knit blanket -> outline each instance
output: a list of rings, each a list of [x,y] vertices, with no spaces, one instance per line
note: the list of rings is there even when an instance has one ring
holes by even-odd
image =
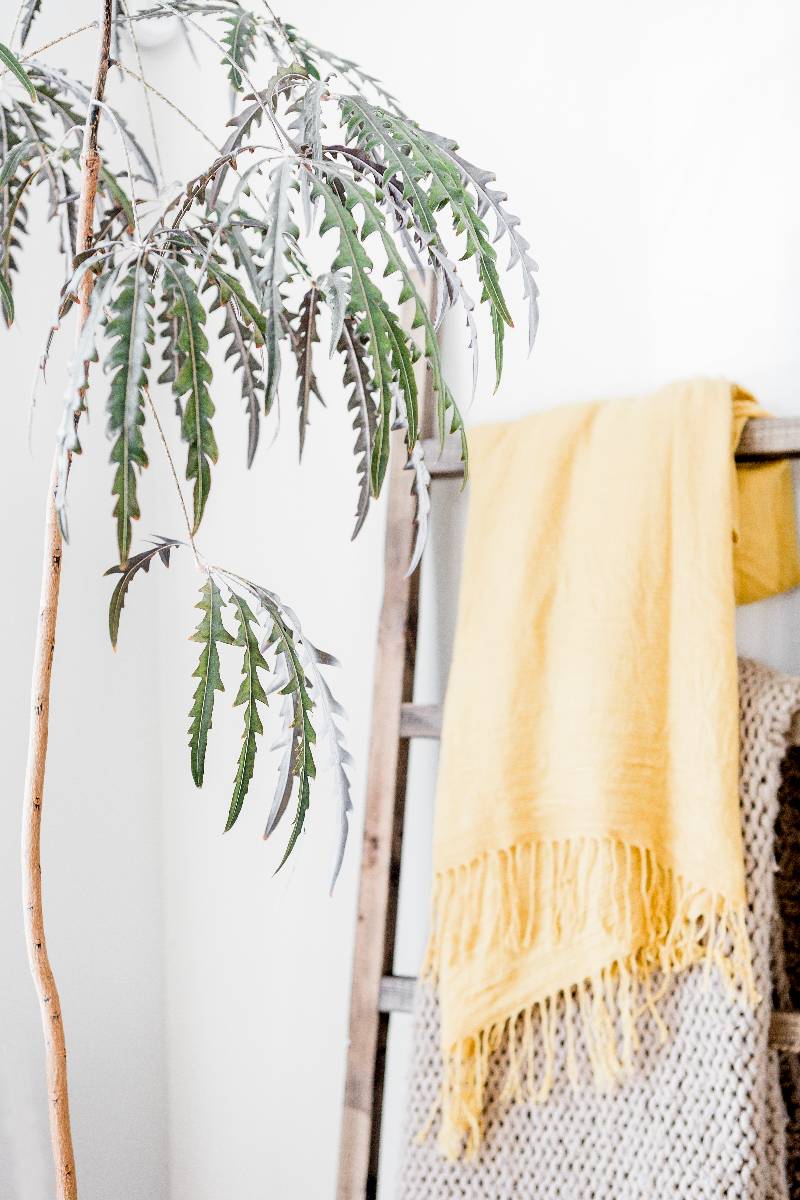
[[[418,988],[414,1020],[414,1039],[398,1200],[500,1200],[652,1200],[664,1196],[702,1200],[788,1200],[786,1118],[778,1053],[767,1048],[776,959],[781,961],[781,989],[785,995],[792,953],[781,951],[774,873],[779,787],[793,716],[800,708],[800,682],[743,659],[739,664],[741,817],[746,875],[746,925],[751,945],[754,982],[762,1002],[749,1008],[704,963],[691,967],[673,979],[658,1005],[640,1021],[636,1069],[610,1092],[600,1093],[588,1083],[591,1049],[580,1034],[567,1046],[566,1023],[555,1014],[553,1086],[546,1104],[527,1099],[513,1103],[506,1087],[512,1059],[520,1054],[520,1041],[501,1044],[493,1055],[486,1074],[486,1133],[474,1159],[447,1160],[437,1147],[442,1079],[439,1012],[434,988],[424,981]],[[542,1047],[533,1043],[529,1069],[534,1080],[542,1074]],[[581,1083],[571,1084],[568,1056],[577,1056]]]

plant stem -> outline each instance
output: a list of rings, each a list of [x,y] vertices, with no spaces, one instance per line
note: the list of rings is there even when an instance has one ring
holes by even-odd
[[[46,947],[42,898],[41,859],[41,824],[49,724],[49,708],[62,561],[62,541],[55,504],[58,462],[54,459],[47,497],[41,594],[34,654],[29,741],[23,804],[22,841],[23,912],[29,963],[38,998],[44,1035],[51,1143],[56,1177],[55,1200],[77,1200],[77,1186],[69,1111],[66,1047],[59,995]],[[82,178],[78,217],[77,251],[89,249],[92,240],[95,202],[100,165],[98,150],[99,105],[95,103],[88,110],[82,150]],[[100,0],[100,35],[92,100],[102,102],[109,65],[113,0]],[[88,315],[93,276],[88,272],[81,284],[79,330]]]

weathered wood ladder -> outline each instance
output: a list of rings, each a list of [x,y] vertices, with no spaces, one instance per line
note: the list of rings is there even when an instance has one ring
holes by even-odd
[[[383,1094],[390,1014],[411,1011],[416,979],[393,974],[393,968],[409,745],[410,738],[439,738],[442,706],[413,704],[419,595],[419,572],[405,578],[413,547],[415,505],[403,463],[403,445],[394,445],[388,492],[384,593],[375,666],[371,736],[349,1027],[349,1038],[336,1200],[376,1200]],[[753,420],[746,425],[737,457],[742,461],[763,461],[776,458],[800,458],[800,418]],[[457,442],[447,442],[441,455],[437,439],[426,436],[424,453],[433,480],[463,476]],[[800,1053],[800,1013],[775,1013],[772,1020],[771,1043],[781,1049]],[[418,375],[422,432],[430,435],[432,404],[422,367]]]

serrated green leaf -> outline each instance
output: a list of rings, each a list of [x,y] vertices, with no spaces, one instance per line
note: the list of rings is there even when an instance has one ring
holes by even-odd
[[[299,454],[302,459],[309,419],[310,398],[312,394],[316,395],[320,403],[324,403],[318,387],[313,368],[313,344],[319,341],[317,329],[320,296],[317,286],[313,283],[301,301],[296,332],[296,336],[293,340],[297,363],[298,385]]]
[[[191,721],[189,729],[190,740],[191,772],[196,786],[202,787],[208,734],[212,724],[215,692],[224,690],[220,670],[218,643],[234,645],[235,640],[225,627],[222,619],[223,597],[213,577],[209,575],[201,589],[201,599],[196,606],[204,615],[190,639],[203,645],[197,668],[192,675],[199,681],[194,694],[190,715]]]
[[[164,259],[165,291],[169,315],[177,320],[177,336],[175,340],[178,369],[172,384],[176,400],[183,403],[182,434],[188,445],[186,479],[194,480],[193,499],[193,533],[201,523],[211,484],[211,464],[217,462],[218,452],[211,422],[215,409],[208,387],[212,377],[212,370],[207,358],[208,342],[204,329],[206,314],[193,280],[182,266],[173,260]]]
[[[2,306],[6,322],[9,326],[13,323],[14,317],[14,304],[11,289],[8,281],[4,274],[0,273],[0,302]]]
[[[350,214],[355,242],[367,263],[372,266],[360,241],[371,233],[378,233],[387,261],[386,274],[398,273],[403,281],[399,301],[411,300],[414,306],[412,328],[421,327],[424,333],[424,355],[431,373],[436,406],[440,440],[444,439],[449,427],[450,432],[459,433],[466,480],[468,473],[468,448],[463,419],[444,378],[437,334],[427,307],[419,293],[386,223],[383,214],[372,195],[336,164],[327,161],[314,163],[316,181],[325,194],[333,197],[331,204]],[[357,205],[364,211],[364,222],[359,232],[351,212]],[[409,425],[416,429],[418,420],[415,407],[409,403]],[[373,453],[373,464],[378,450],[378,439],[381,435],[380,420],[376,433],[376,447]],[[338,191],[326,180],[328,175],[339,187]],[[358,300],[354,306],[351,296],[351,311],[358,312]],[[378,291],[377,307],[384,303]],[[346,207],[338,192],[343,193],[347,200]],[[370,347],[371,359],[374,373],[374,358]],[[409,438],[409,449],[413,449],[413,442]],[[365,331],[362,323],[358,332]]]
[[[0,171],[0,187],[4,187],[13,176],[22,161],[29,157],[36,147],[36,143],[27,139],[15,145],[11,151],[4,157]]]
[[[225,319],[220,336],[224,338],[229,336],[231,340],[225,354],[225,360],[233,359],[234,370],[239,371],[242,397],[245,401],[248,418],[247,466],[252,466],[260,434],[261,402],[264,391],[264,382],[262,372],[262,365],[252,350],[260,344],[238,317],[233,305],[230,301],[225,307]]]
[[[267,704],[267,696],[259,678],[258,670],[267,670],[268,666],[260,649],[255,616],[244,598],[231,590],[231,601],[235,608],[239,628],[235,643],[243,649],[242,681],[233,706],[244,705],[244,721],[243,742],[239,757],[232,796],[225,831],[229,831],[239,816],[252,778],[257,748],[256,738],[264,732],[258,708],[259,703]]]
[[[235,92],[241,91],[244,83],[242,72],[246,74],[255,54],[256,23],[251,12],[239,7],[236,12],[223,16],[222,21],[227,27],[219,40],[228,52],[229,58],[222,60],[228,67],[228,79]]]
[[[324,216],[321,226],[321,234],[335,228],[339,234],[338,252],[333,264],[333,270],[349,268],[351,275],[351,293],[347,310],[358,320],[357,333],[365,339],[370,356],[372,381],[377,397],[379,417],[376,427],[372,457],[371,480],[373,494],[378,495],[384,477],[388,459],[391,418],[393,368],[391,361],[391,343],[387,327],[385,303],[381,292],[371,278],[372,265],[351,208],[321,174],[316,174],[311,188],[323,198]]]
[[[140,514],[137,496],[137,473],[148,465],[142,433],[144,421],[144,392],[150,361],[147,346],[153,342],[153,298],[150,278],[141,259],[137,259],[111,304],[107,332],[114,343],[107,360],[109,368],[114,371],[107,406],[109,437],[113,439],[111,461],[117,465],[111,492],[117,497],[113,512],[117,520],[117,536],[121,567],[126,565],[131,543],[132,523]]]
[[[303,829],[310,802],[310,781],[317,775],[312,749],[317,737],[310,717],[314,706],[309,691],[309,686],[304,667],[296,647],[294,635],[274,597],[260,589],[258,595],[273,621],[268,643],[282,660],[286,671],[287,681],[282,690],[284,695],[292,696],[293,706],[292,732],[294,745],[291,768],[298,780],[298,792],[297,805],[288,842],[277,870],[281,869],[291,854]]]
[[[14,54],[4,44],[0,43],[0,62],[9,70],[13,73],[26,90],[32,101],[37,101],[37,95],[36,90],[31,80],[23,67]]]
[[[265,394],[265,412],[269,413],[276,396],[281,367],[280,344],[283,334],[284,300],[281,289],[289,277],[286,258],[287,240],[295,241],[300,233],[292,218],[291,195],[299,186],[293,174],[292,164],[284,159],[272,170],[270,177],[271,194],[266,231],[261,250],[263,266],[259,274],[259,280],[263,288],[262,306],[266,321],[266,342],[267,374]]]
[[[116,564],[104,572],[105,576],[116,574],[121,576],[113,591],[109,607],[109,630],[112,646],[116,649],[121,615],[128,589],[135,575],[140,571],[148,573],[151,562],[157,555],[165,567],[169,567],[170,551],[182,544],[178,540],[161,538],[153,547],[130,558],[124,568]]]
[[[353,539],[357,536],[367,516],[371,497],[370,470],[377,419],[372,394],[372,386],[367,365],[365,345],[357,332],[353,318],[345,317],[337,348],[345,355],[344,385],[353,385],[346,407],[353,415],[353,426],[356,433],[354,452],[356,457],[359,488],[355,527],[352,534]]]

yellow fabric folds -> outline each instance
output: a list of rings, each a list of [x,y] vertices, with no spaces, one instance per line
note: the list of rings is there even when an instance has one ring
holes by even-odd
[[[647,398],[557,408],[513,423],[476,428],[471,434],[472,486],[454,656],[444,714],[434,844],[435,885],[428,963],[439,988],[445,1068],[441,1145],[450,1156],[475,1148],[482,1134],[483,1085],[490,1053],[505,1043],[510,1057],[507,1097],[549,1094],[554,1022],[566,1021],[568,1038],[586,1038],[598,1086],[608,1086],[635,1062],[636,1023],[645,1011],[658,1022],[658,992],[676,971],[703,959],[753,999],[743,918],[744,890],[738,795],[738,742],[734,588],[744,602],[798,585],[800,574],[788,464],[734,468],[733,451],[745,419],[761,414],[752,398],[724,381],[700,380],[667,387]],[[532,1071],[535,1038],[544,1047],[544,1070]]]

